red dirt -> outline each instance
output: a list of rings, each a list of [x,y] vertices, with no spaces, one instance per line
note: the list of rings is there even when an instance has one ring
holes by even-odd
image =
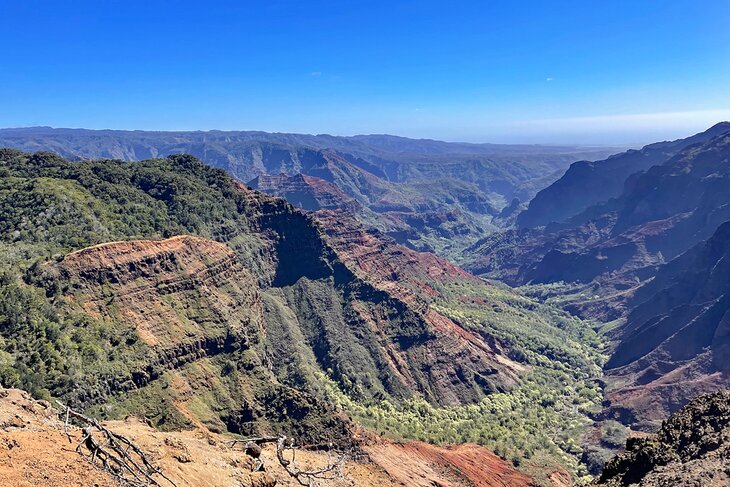
[[[118,485],[114,479],[74,451],[81,434],[77,428],[70,427],[71,443],[62,431],[63,425],[49,404],[32,400],[27,393],[17,390],[0,390],[0,486],[87,486],[110,487]],[[398,443],[366,435],[364,450],[371,459],[363,462],[347,461],[343,468],[344,478],[322,484],[334,487],[394,487],[398,486],[419,487],[520,487],[533,485],[530,477],[517,471],[485,448],[470,444],[448,447],[440,447],[419,442]],[[267,472],[251,472],[254,461],[240,451],[232,449],[225,442],[226,438],[202,428],[181,432],[160,432],[133,418],[122,421],[105,422],[106,427],[133,439],[177,486],[211,486],[256,485],[261,487],[298,485],[276,461],[274,448],[266,445],[261,456]],[[297,455],[297,465],[303,468],[313,468],[324,465],[326,459],[324,453],[301,451]]]
[[[389,475],[408,486],[419,487],[471,485],[475,487],[501,487],[510,486],[517,487],[534,485],[531,477],[517,471],[500,458],[485,448],[472,444],[465,444],[447,447],[441,447],[419,442],[400,443],[384,442],[365,448],[373,461],[382,466]]]

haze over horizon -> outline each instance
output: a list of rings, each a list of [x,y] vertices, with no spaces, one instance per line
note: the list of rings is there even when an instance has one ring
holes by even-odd
[[[730,4],[719,1],[669,1],[658,7],[633,1],[602,5],[562,1],[558,7],[534,1],[516,5],[461,1],[446,8],[440,2],[349,2],[347,7],[324,1],[299,4],[277,1],[262,5],[221,2],[202,8],[187,2],[76,2],[73,9],[53,2],[7,1],[0,8],[0,53],[8,69],[0,81],[0,127],[41,126],[139,130],[249,130],[341,135],[383,133],[418,138],[468,142],[629,145],[683,137],[730,118],[730,35],[725,27],[730,19]]]
[[[264,0],[74,0],[0,0],[0,485],[50,486],[430,487],[639,487],[730,487],[730,0],[522,0]]]

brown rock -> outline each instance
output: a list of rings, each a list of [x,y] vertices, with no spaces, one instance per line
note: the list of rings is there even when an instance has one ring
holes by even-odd
[[[273,487],[277,484],[277,480],[267,473],[263,472],[259,472],[251,474],[251,487]]]
[[[173,457],[179,461],[177,462],[184,463],[192,463],[193,461],[191,457],[186,453],[181,453],[176,455]]]

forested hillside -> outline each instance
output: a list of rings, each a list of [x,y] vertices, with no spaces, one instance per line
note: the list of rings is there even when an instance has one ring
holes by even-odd
[[[527,202],[536,192],[557,179],[568,165],[578,159],[600,159],[618,150],[606,147],[545,146],[455,143],[381,135],[342,137],[337,136],[235,131],[157,132],[109,130],[56,129],[45,126],[13,129],[0,129],[0,147],[12,147],[30,152],[51,151],[71,159],[94,159],[105,158],[132,161],[183,153],[195,156],[205,163],[225,170],[239,180],[257,185],[259,178],[273,177],[259,189],[270,194],[293,198],[288,201],[296,206],[305,201],[278,185],[284,182],[280,176],[309,178],[298,182],[301,188],[312,186],[311,192],[329,183],[357,202],[359,207],[351,209],[361,221],[388,234],[401,243],[414,249],[435,252],[442,256],[454,257],[466,246],[511,221],[499,213],[512,202]]]
[[[27,154],[3,149],[0,199],[3,272],[1,298],[2,385],[25,388],[38,397],[57,397],[106,418],[139,413],[164,430],[202,423],[212,430],[246,434],[264,431],[285,431],[313,440],[348,441],[348,422],[337,411],[370,428],[398,437],[440,441],[473,441],[484,444],[523,468],[537,473],[563,467],[578,473],[582,427],[600,406],[601,341],[587,323],[500,286],[489,285],[430,254],[416,253],[346,217],[313,219],[280,200],[256,192],[187,155],[129,163],[117,161],[68,162],[50,153]]]

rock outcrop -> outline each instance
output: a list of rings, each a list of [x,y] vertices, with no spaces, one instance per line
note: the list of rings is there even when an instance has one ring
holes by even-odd
[[[340,209],[352,212],[357,211],[361,207],[356,200],[345,193],[338,187],[332,183],[316,177],[299,174],[291,176],[281,175],[261,175],[252,180],[247,184],[252,188],[271,195],[284,198],[293,205],[308,211],[314,211],[324,209]]]
[[[67,297],[93,316],[131,324],[144,343],[161,350],[172,349],[188,342],[195,351],[195,344],[225,342],[234,334],[240,337],[241,342],[212,348],[254,347],[264,339],[261,299],[258,293],[254,276],[238,262],[234,252],[226,245],[196,236],[179,236],[159,241],[144,240],[106,243],[67,254],[61,262],[54,266],[54,270],[68,287]],[[176,354],[161,351],[161,356]],[[204,354],[206,348],[201,346],[199,353]],[[244,343],[244,336],[250,342]]]
[[[675,486],[718,487],[730,484],[730,467],[728,461],[730,453],[730,392],[725,391],[698,397],[664,423],[657,434],[644,438],[632,438],[627,441],[626,450],[607,463],[600,478],[595,485],[610,487],[654,487]]]

